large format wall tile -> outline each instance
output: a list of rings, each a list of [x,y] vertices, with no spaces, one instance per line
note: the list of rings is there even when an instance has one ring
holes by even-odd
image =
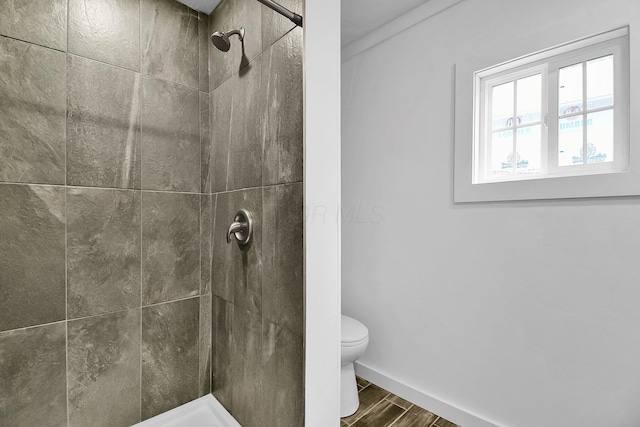
[[[3,37],[0,38],[0,107],[0,181],[54,184],[64,184],[64,178],[66,76],[65,54]],[[1,16],[5,14],[3,9]]]
[[[142,196],[142,250],[143,278],[142,285],[143,305],[158,303],[198,295],[200,288],[200,229],[199,225],[200,203],[199,194],[153,193],[144,192]]]
[[[262,291],[263,313],[264,317],[298,335],[302,336],[304,323],[303,316],[304,292],[303,261],[304,248],[303,241],[303,204],[302,183],[265,187],[263,205],[263,287]]]
[[[0,331],[57,321],[65,319],[65,220],[64,189],[56,187],[1,184],[0,192]]]
[[[0,34],[32,43],[64,51],[67,45],[67,0],[0,0]]]
[[[232,82],[233,87],[230,144],[229,149],[228,189],[231,190],[258,186],[262,185],[263,138],[265,133],[264,126],[264,112],[265,92],[267,88],[263,84],[262,73],[264,65],[264,55],[259,57],[239,75],[233,77]]]
[[[201,179],[200,166],[201,149],[200,144],[199,95],[198,91],[157,79],[145,77],[143,81],[142,132],[142,189],[200,192]]]
[[[100,189],[72,189],[67,190],[67,201],[68,223],[67,228],[68,262],[68,317],[72,318],[96,315],[140,306],[141,239],[140,234],[140,191]]]
[[[139,72],[140,32],[140,21],[139,0],[103,0],[97,1],[69,0],[68,47],[69,52],[75,54]]]
[[[199,66],[199,42],[198,33],[199,21],[197,12],[173,0],[141,0],[142,15],[142,60],[141,67],[143,73],[189,86],[198,90],[200,73]]]
[[[73,185],[124,188],[140,188],[140,128],[139,123],[140,99],[140,75],[133,72],[74,56],[68,56],[67,176],[67,183]]]
[[[210,51],[209,57],[210,63],[210,83],[209,90],[212,91],[249,64],[252,60],[262,52],[262,32],[261,28],[262,12],[260,3],[254,0],[235,0],[221,2],[209,18],[209,33],[217,31],[226,32],[244,27],[246,31],[243,42],[239,41],[238,36],[231,36],[231,49],[227,52],[221,52],[210,43],[209,47]]]
[[[212,304],[211,295],[200,296],[200,310],[199,349],[199,396],[203,396],[207,394],[211,393],[211,349],[212,327]]]
[[[142,419],[146,419],[194,399],[198,397],[198,374],[199,368],[198,355],[199,301],[199,297],[186,300],[157,305],[143,308],[142,323]]]
[[[111,314],[72,321],[68,323],[68,358],[69,404],[69,426],[114,427],[118,426],[127,427],[140,421],[140,331],[141,327],[140,308]]]
[[[263,60],[262,55],[240,74],[233,77],[215,90],[211,97],[211,170],[210,174],[212,192],[254,187],[262,185],[262,158],[264,127],[265,82],[262,78]]]
[[[279,424],[264,424],[263,411],[258,409],[262,407],[262,329],[262,320],[260,315],[249,312],[242,308],[234,306],[231,366],[231,374],[232,414],[243,427],[259,427],[269,425],[281,425]]]
[[[265,51],[280,38],[293,28],[297,26],[290,20],[265,6],[262,6],[262,49]],[[303,0],[278,0],[279,4],[297,14],[303,15]]]
[[[200,136],[201,158],[201,184],[200,191],[204,193],[211,193],[211,187],[210,173],[211,147],[210,116],[210,98],[209,94],[201,92],[199,94],[200,108]]]
[[[304,425],[304,358],[303,339],[283,328],[263,320],[262,329],[262,390],[260,398],[262,425],[271,425],[281,427],[296,427]]]
[[[203,13],[198,13],[198,29],[199,51],[199,90],[208,93],[209,91],[209,48],[211,44],[209,29],[209,16]]]
[[[211,341],[212,351],[211,374],[211,392],[222,405],[228,410],[232,410],[232,390],[234,385],[232,381],[232,365],[231,361],[234,356],[232,350],[234,308],[233,304],[217,296],[212,295],[212,325],[211,330],[212,336]]]
[[[302,181],[303,175],[303,68],[302,45],[302,29],[298,28],[290,32],[275,44],[265,54],[263,75],[265,79],[263,85],[267,102],[266,103],[264,135],[264,160],[263,181],[264,185]]]
[[[223,54],[211,46],[210,60],[211,144],[209,156],[213,219],[212,230],[212,394],[246,427],[272,426],[297,427],[304,424],[303,283],[303,118],[302,31],[280,15],[250,0],[224,0],[209,18],[210,31],[227,31],[244,25],[246,31],[244,46],[233,36],[231,50]],[[248,208],[253,214],[257,227],[253,242],[246,247],[226,243],[226,231],[239,208]],[[282,0],[285,6],[300,13],[304,2],[300,0]],[[260,25],[254,25],[256,6],[260,9]]]
[[[212,279],[212,292],[242,308],[246,309],[254,313],[260,313],[262,309],[262,273],[261,269],[262,259],[262,189],[252,189],[234,192],[218,194],[216,198],[215,220],[213,228]],[[226,243],[226,235],[229,225],[233,222],[236,212],[242,208],[246,209],[252,214],[254,222],[254,229],[252,239],[247,245],[242,246],[238,244],[234,237],[230,243]]]
[[[211,243],[212,217],[212,196],[209,194],[202,194],[200,197],[200,243],[201,273],[201,282],[200,295],[211,294],[211,261],[212,247]]]
[[[64,322],[36,327],[0,333],[0,422],[2,426],[22,427],[41,426],[64,427],[67,422],[66,387],[66,332]]]
[[[210,165],[211,192],[217,192],[226,191],[228,187],[229,153],[229,149],[231,142],[232,110],[232,106],[234,94],[233,90],[234,88],[233,81],[229,80],[213,91],[210,97],[211,130]]]

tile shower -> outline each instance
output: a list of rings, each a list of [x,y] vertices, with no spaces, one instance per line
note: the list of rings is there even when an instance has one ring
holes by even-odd
[[[253,0],[224,0],[209,18],[210,32],[231,30],[243,26],[246,31],[243,46],[234,38],[229,52],[222,53],[210,44],[210,87],[212,141],[209,166],[210,176],[212,231],[212,359],[213,394],[244,427],[287,426],[304,426],[303,339],[303,271],[302,150],[303,126],[302,29],[294,27],[289,21]],[[257,220],[252,242],[246,247],[226,243],[225,233],[236,212],[242,208],[249,209]],[[302,14],[302,1],[289,0],[280,4]]]
[[[171,0],[0,0],[0,325],[0,426],[127,426],[212,392],[244,426],[303,426],[302,31],[253,0],[225,0],[209,18]],[[247,249],[225,243],[224,234],[238,208],[250,208],[258,222],[254,241]],[[244,48],[235,44],[227,55],[212,50],[207,36],[214,30],[226,30],[243,25],[247,31]],[[292,0],[281,4],[301,12],[302,2]]]

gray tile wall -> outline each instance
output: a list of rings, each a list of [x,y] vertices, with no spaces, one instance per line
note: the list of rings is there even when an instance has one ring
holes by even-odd
[[[0,0],[0,265],[0,426],[127,426],[210,392],[211,351],[211,254],[212,198],[210,191],[210,118],[208,17],[170,0]]]
[[[22,1],[0,0],[0,140],[0,383],[0,415],[7,426],[129,425],[212,391],[245,427],[272,425],[298,427],[304,425],[303,367],[302,30],[253,0],[224,0],[209,18],[170,0]],[[227,244],[223,234],[238,208],[250,208],[257,223],[254,241],[245,248]],[[229,30],[241,25],[248,31],[243,45],[233,38],[231,51],[225,54],[213,49],[207,37],[213,30]],[[301,13],[303,0],[287,0],[284,5]]]
[[[254,0],[223,0],[209,18],[210,31],[226,31],[243,26],[246,31],[244,43],[232,36],[230,52],[223,53],[210,46],[210,88],[211,147],[203,152],[202,166],[210,168],[207,176],[203,175],[204,189],[211,189],[211,283],[212,287],[211,364],[212,392],[244,427],[299,427],[304,425],[303,278],[303,112],[302,29],[296,28],[287,20]],[[256,225],[252,242],[245,247],[226,243],[225,233],[236,212],[240,207],[252,211]],[[286,0],[284,5],[302,14],[303,0]]]
[[[67,67],[64,53],[5,37],[0,37],[0,108],[2,112],[0,116],[0,181],[17,182],[59,184],[65,184],[65,124]],[[6,17],[3,9],[2,17]]]

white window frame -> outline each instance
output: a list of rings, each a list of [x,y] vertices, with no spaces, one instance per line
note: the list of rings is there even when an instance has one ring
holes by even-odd
[[[554,177],[627,171],[629,150],[628,121],[628,78],[625,82],[624,70],[628,68],[628,56],[625,51],[628,41],[626,28],[535,54],[528,63],[526,57],[516,60],[512,66],[507,63],[476,72],[474,76],[476,97],[479,101],[474,113],[474,145],[473,184],[549,178]],[[520,127],[541,125],[541,173],[529,175],[518,175],[515,167],[513,175],[496,177],[492,177],[487,169],[490,162],[491,146],[491,133],[498,130],[491,128],[491,114],[492,88],[508,82],[516,81],[537,74],[541,74],[541,121],[518,126],[516,113],[517,91],[514,91],[514,114],[512,127],[502,129],[515,131]],[[609,162],[564,166],[558,165],[558,128],[560,119],[580,115],[586,118],[589,113],[610,109],[614,110],[614,152],[613,161]],[[586,87],[588,81],[583,77],[583,105],[580,112],[560,117],[557,111],[559,90],[558,85],[558,69],[611,55],[613,56],[614,76],[614,106],[600,109],[587,110]],[[587,126],[583,126],[585,134],[583,139],[585,145]],[[583,76],[586,74],[586,66],[583,66]]]
[[[528,46],[537,46],[536,40],[528,41],[518,48],[511,48],[503,54],[489,49],[480,49],[473,55],[464,58],[455,65],[454,166],[453,203],[493,201],[526,200],[640,195],[640,123],[632,123],[629,115],[634,111],[640,111],[640,91],[630,84],[631,77],[640,72],[637,61],[629,44],[635,40],[630,34],[628,26],[618,29],[564,43],[494,65],[506,56],[514,57],[513,53],[525,54]],[[587,170],[569,175],[561,171],[551,171],[542,177],[525,176],[521,179],[505,181],[501,180],[478,182],[478,161],[483,152],[475,147],[481,129],[477,125],[482,99],[478,85],[480,78],[490,76],[495,78],[538,66],[554,67],[556,75],[550,75],[549,80],[557,78],[557,70],[565,60],[575,63],[581,62],[579,55],[588,51],[594,52],[599,48],[610,49],[609,43],[620,45],[616,48],[620,54],[613,57],[622,59],[622,67],[615,66],[614,81],[623,85],[616,85],[614,91],[614,104],[618,110],[614,119],[614,161],[607,166],[607,170]],[[547,125],[552,112],[558,114],[557,99],[553,99],[545,99],[548,106]],[[572,40],[560,31],[549,39]],[[550,141],[548,150],[557,152],[557,145]],[[620,157],[629,160],[619,162]],[[589,59],[599,57],[589,55]]]

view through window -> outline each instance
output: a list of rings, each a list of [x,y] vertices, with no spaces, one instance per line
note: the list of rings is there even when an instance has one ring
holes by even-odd
[[[474,183],[531,179],[558,176],[614,172],[625,168],[628,158],[628,137],[624,130],[629,124],[623,106],[629,83],[623,78],[623,68],[628,61],[627,36],[615,32],[605,41],[601,36],[590,43],[584,40],[574,45],[566,45],[476,73],[476,89],[477,109],[475,116],[474,167]]]

